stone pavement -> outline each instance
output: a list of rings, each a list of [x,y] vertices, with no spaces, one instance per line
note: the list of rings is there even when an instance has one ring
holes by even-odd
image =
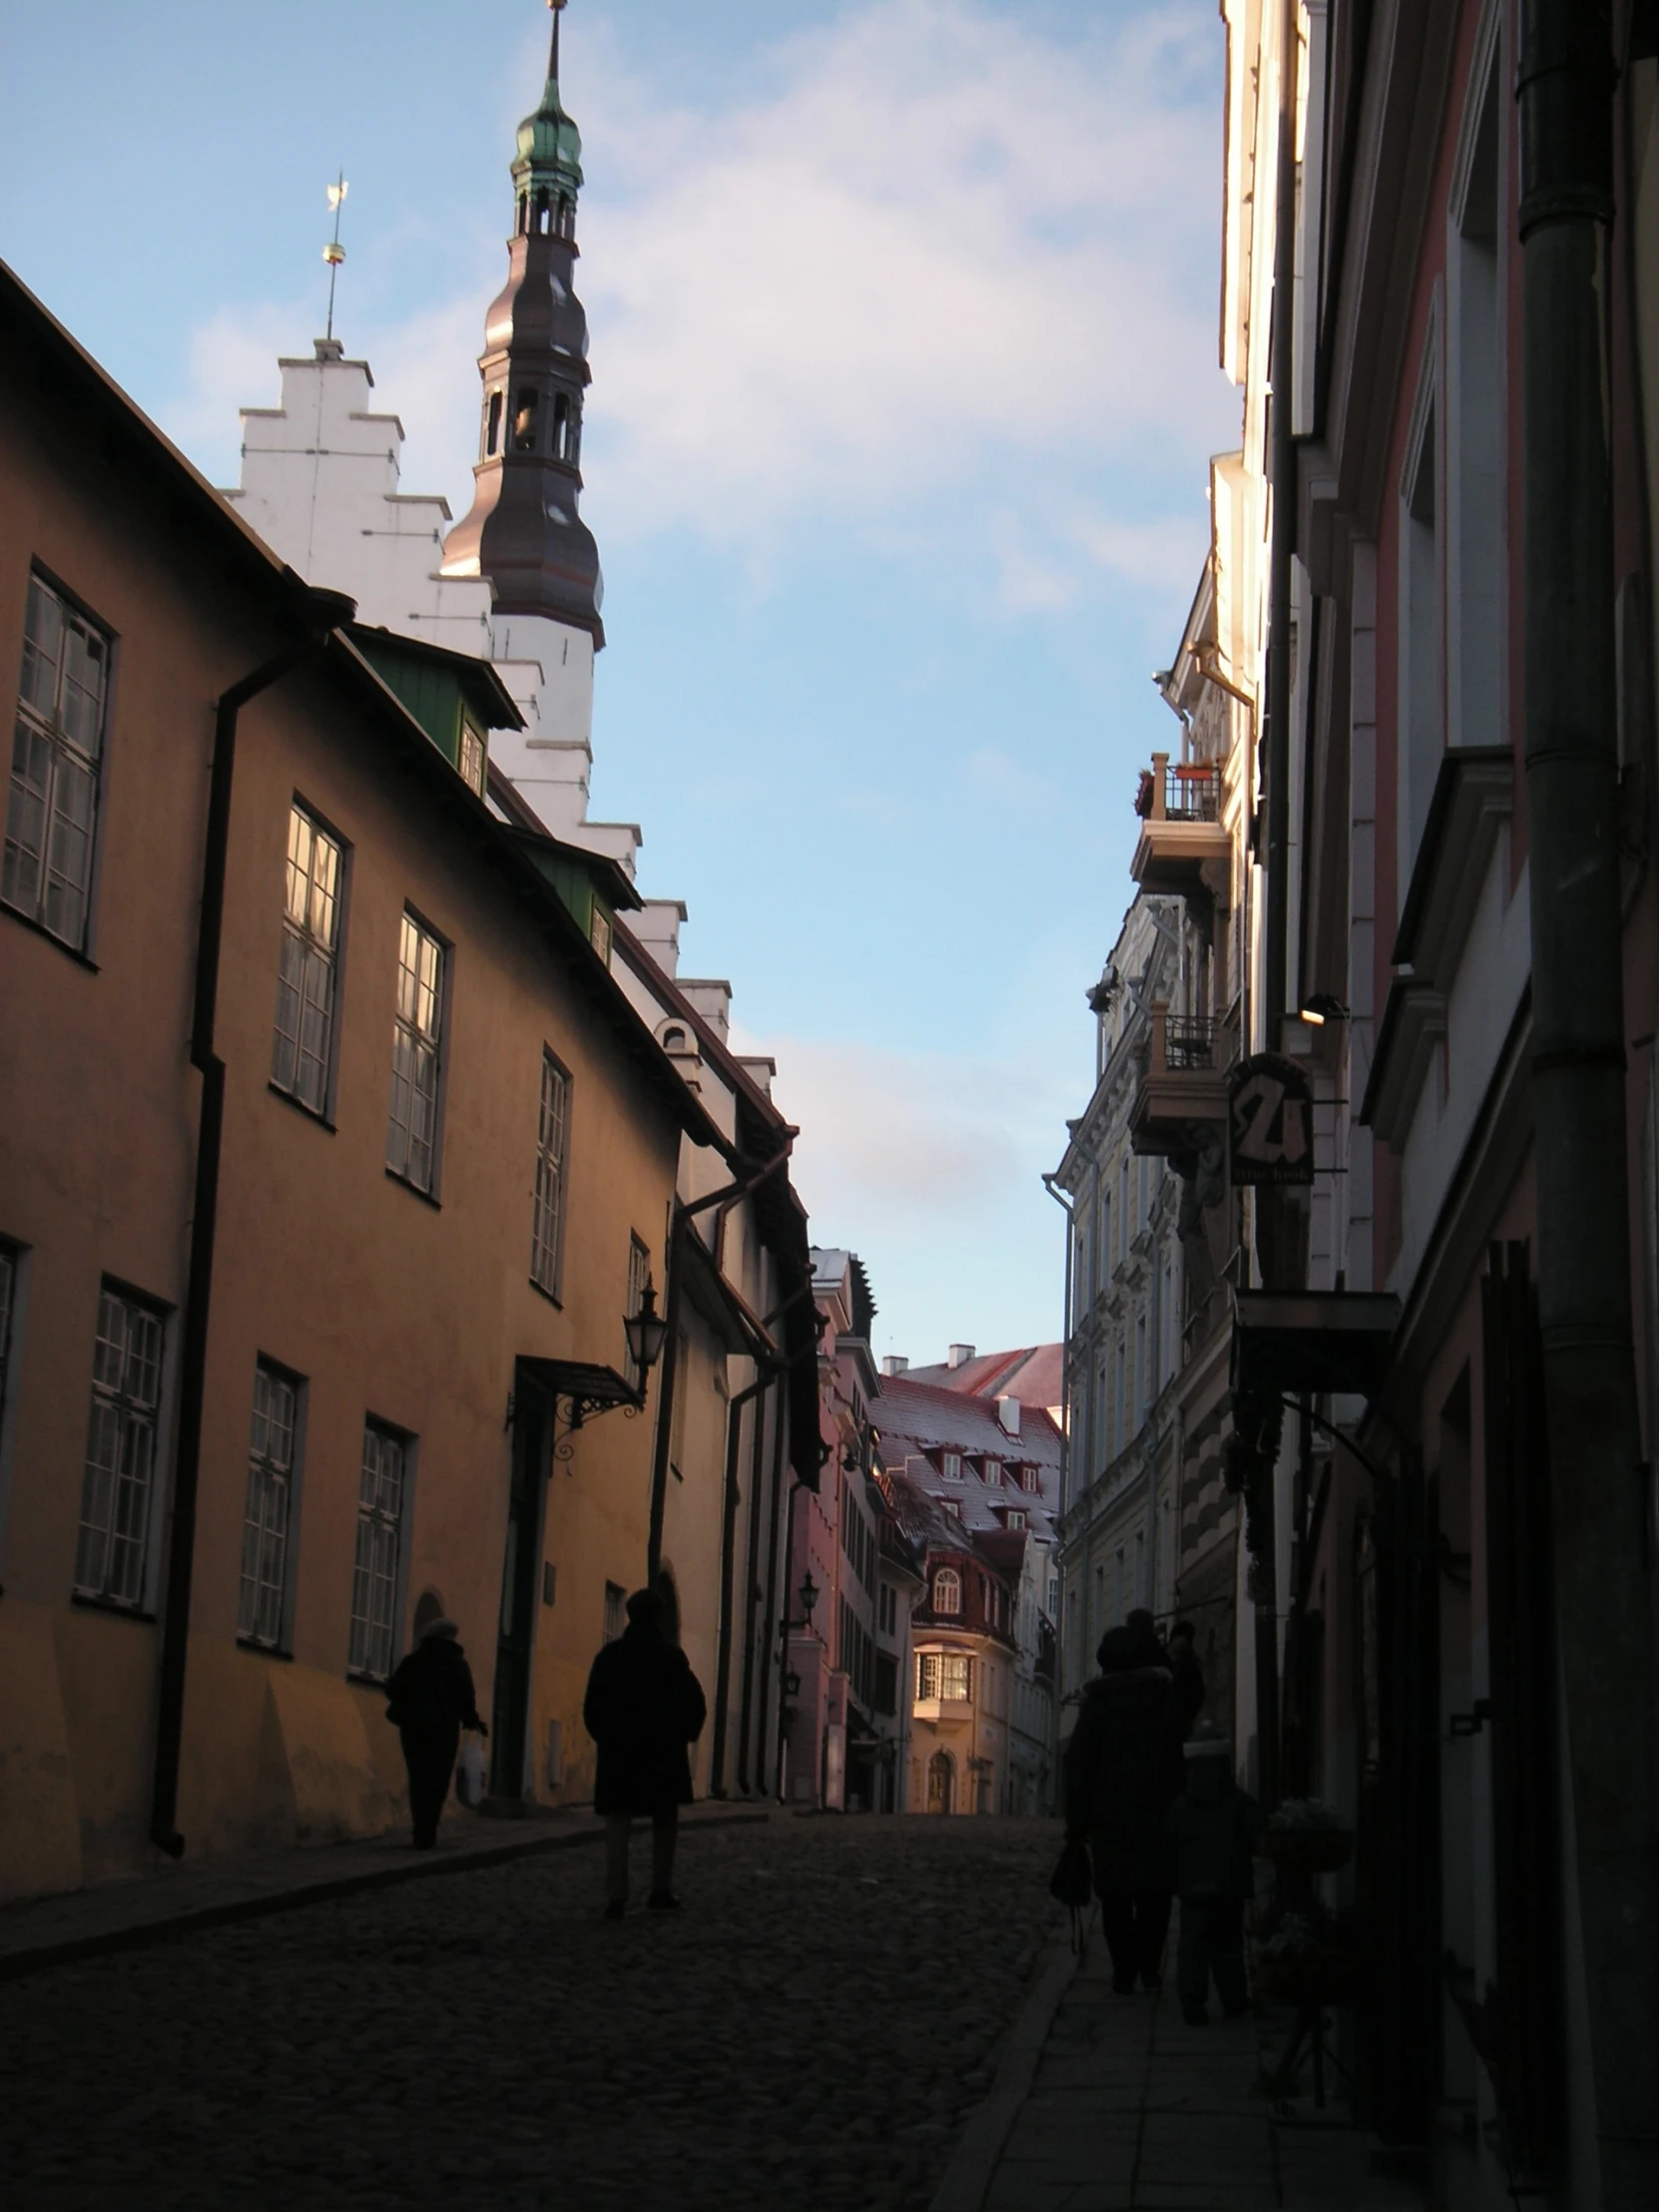
[[[44,1964],[0,1982],[0,2198],[9,2212],[120,2205],[180,2212],[329,2212],[337,2206],[480,2212],[923,2212],[965,2113],[991,2089],[999,2047],[1057,1934],[1046,1884],[1057,1832],[1047,1821],[805,1818],[778,1813],[743,1826],[689,1825],[680,1847],[681,1913],[602,1922],[600,1853],[544,1847],[500,1862],[314,1898],[302,1908],[171,1932],[171,1939]],[[642,1889],[648,1838],[640,1834],[635,1875]]]
[[[331,1898],[510,1861],[525,1855],[602,1843],[602,1826],[588,1810],[533,1809],[525,1818],[493,1818],[462,1812],[451,1806],[432,1852],[414,1854],[407,1825],[368,1840],[302,1848],[290,1847],[172,1862],[158,1852],[151,1870],[82,1890],[0,1909],[0,1978],[230,1923],[298,1909]],[[684,1825],[701,1827],[765,1822],[770,1812],[708,1800],[684,1810]]]
[[[1342,2121],[1342,2108],[1275,2110],[1260,2091],[1265,2025],[1277,2054],[1290,2019],[1220,2021],[1201,2028],[1184,2024],[1172,1982],[1158,1993],[1122,1996],[1111,1989],[1109,1961],[1097,1931],[1086,1963],[1072,1976],[1061,1962],[1004,2051],[996,2089],[1016,2092],[996,2125],[997,2092],[988,2100],[989,2138],[975,2143],[976,2114],[935,2199],[935,2212],[1419,2212],[1425,2198],[1407,2185],[1374,2174],[1365,2137]]]

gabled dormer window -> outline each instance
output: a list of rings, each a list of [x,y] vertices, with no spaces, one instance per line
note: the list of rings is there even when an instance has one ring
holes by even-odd
[[[942,1473],[947,1480],[960,1480],[962,1472],[960,1453],[946,1450],[942,1455]]]
[[[1003,1469],[1001,1460],[989,1456],[983,1463],[983,1479],[989,1485],[1001,1485],[1003,1478]]]

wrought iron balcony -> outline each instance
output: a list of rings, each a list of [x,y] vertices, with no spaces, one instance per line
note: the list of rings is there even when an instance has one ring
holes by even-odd
[[[1230,887],[1231,837],[1221,821],[1222,785],[1221,772],[1214,764],[1171,764],[1168,754],[1155,753],[1150,771],[1143,771],[1135,809],[1143,824],[1131,866],[1136,879],[1146,890],[1190,894],[1204,890],[1227,901]]]
[[[1210,1018],[1171,1014],[1165,1002],[1154,1002],[1150,1010],[1150,1031],[1131,1114],[1131,1143],[1135,1152],[1169,1157],[1194,1153],[1206,1127],[1224,1127],[1227,1111],[1227,1067],[1232,1039]]]

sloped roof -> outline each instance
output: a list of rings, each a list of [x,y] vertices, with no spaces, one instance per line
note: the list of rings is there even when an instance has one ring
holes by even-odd
[[[990,1397],[1010,1393],[1026,1404],[1049,1408],[1062,1404],[1063,1347],[1056,1343],[977,1356],[954,1369],[942,1364],[908,1369],[901,1380],[923,1382],[961,1394]]]
[[[873,1416],[883,1440],[900,1438],[918,1450],[943,1448],[1059,1470],[1061,1434],[1043,1406],[1021,1404],[1021,1433],[1015,1437],[1003,1429],[993,1401],[922,1382],[907,1376],[883,1378]]]

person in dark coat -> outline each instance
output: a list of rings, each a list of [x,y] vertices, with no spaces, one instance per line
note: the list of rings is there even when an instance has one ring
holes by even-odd
[[[398,1727],[407,1771],[414,1849],[432,1849],[456,1761],[461,1727],[488,1733],[477,1711],[474,1685],[454,1621],[439,1616],[425,1625],[413,1650],[400,1663],[387,1683],[387,1718]]]
[[[1170,1670],[1146,1655],[1143,1638],[1124,1626],[1108,1632],[1098,1649],[1102,1674],[1088,1685],[1064,1761],[1067,1838],[1088,1842],[1116,1990],[1127,1994],[1140,1978],[1149,1989],[1158,1985],[1172,1903],[1163,1843],[1164,1813],[1183,1780]]]
[[[1192,1622],[1178,1619],[1169,1632],[1168,1647],[1173,1675],[1177,1710],[1183,1735],[1188,1735],[1195,1728],[1202,1712],[1206,1694],[1205,1678],[1195,1652],[1196,1637]]]
[[[583,1708],[584,1725],[598,1748],[594,1807],[606,1820],[607,1919],[620,1920],[626,1912],[629,1887],[629,1843],[633,1819],[647,1816],[653,1823],[653,1874],[648,1909],[676,1910],[673,1878],[679,1806],[693,1801],[689,1747],[700,1734],[706,1718],[705,1695],[683,1651],[663,1634],[664,1601],[656,1591],[642,1588],[627,1599],[628,1625],[622,1636],[604,1647],[593,1661]]]
[[[1248,2007],[1242,1913],[1252,1889],[1252,1862],[1263,1821],[1257,1802],[1234,1781],[1229,1740],[1210,1723],[1201,1724],[1185,1745],[1186,1787],[1166,1813],[1165,1831],[1175,1891],[1181,1904],[1177,1963],[1178,1988],[1184,2017],[1192,2025],[1204,2024],[1210,1978],[1228,2018],[1239,2017]]]

